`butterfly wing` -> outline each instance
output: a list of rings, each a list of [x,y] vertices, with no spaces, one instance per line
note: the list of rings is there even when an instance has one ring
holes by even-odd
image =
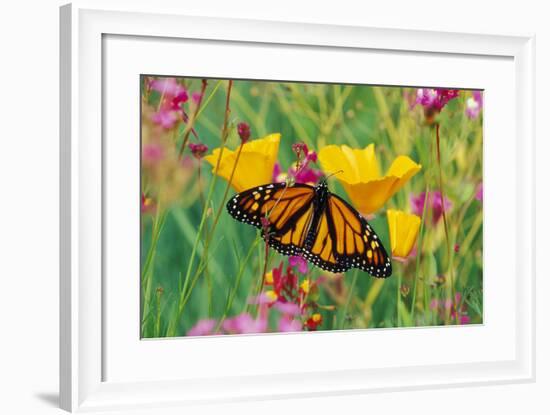
[[[328,214],[327,215],[330,231],[333,235],[333,239],[335,247],[334,254],[338,262],[342,264],[341,267],[357,268],[367,272],[375,277],[384,278],[389,277],[392,273],[392,268],[390,259],[378,236],[365,219],[351,206],[345,201],[334,194],[330,194],[327,205]]]
[[[292,220],[289,220],[286,226],[281,231],[268,233],[268,242],[270,246],[283,255],[291,255],[298,256],[302,255],[304,243],[313,217],[313,206],[310,202],[305,209],[298,212]],[[263,236],[265,240],[265,234]]]
[[[267,231],[269,245],[281,253],[287,255],[299,255],[301,251],[313,214],[312,202],[314,197],[314,188],[304,184],[296,184],[288,187],[285,183],[273,183],[247,190],[234,196],[227,204],[228,211],[235,219],[263,230],[262,217],[266,218],[270,225]],[[262,236],[266,236],[263,231]]]
[[[327,271],[335,273],[344,272],[351,268],[351,264],[335,254],[335,249],[337,245],[336,233],[332,224],[329,211],[326,208],[320,215],[315,232],[311,232],[311,239],[307,241],[302,253],[302,256],[320,268]]]

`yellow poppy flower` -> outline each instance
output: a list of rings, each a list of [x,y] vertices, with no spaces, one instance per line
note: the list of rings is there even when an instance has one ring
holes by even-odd
[[[273,170],[277,157],[280,140],[280,134],[276,133],[259,139],[249,141],[243,145],[242,151],[232,181],[232,186],[237,192],[241,192],[250,188],[272,182],[272,178]],[[225,147],[222,155],[218,171],[215,171],[221,149],[216,147],[211,154],[203,158],[213,166],[213,173],[227,180],[229,180],[235,164],[238,150],[232,151]]]
[[[401,211],[389,209],[387,212],[387,217],[389,228],[392,255],[394,258],[407,258],[411,252],[413,248],[417,238],[421,222],[421,218],[419,216]]]
[[[374,151],[374,144],[370,144],[364,149],[353,149],[346,145],[339,146],[331,145],[323,147],[318,154],[323,170],[328,174],[343,170],[336,177],[343,186],[346,192],[358,211],[365,215],[373,213],[382,207],[390,197],[394,195],[409,179],[421,169],[421,165],[416,163],[406,156],[398,156],[391,165],[386,175],[381,176],[379,163]]]

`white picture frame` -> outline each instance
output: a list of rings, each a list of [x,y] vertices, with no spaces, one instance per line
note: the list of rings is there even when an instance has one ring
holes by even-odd
[[[82,1],[61,8],[61,290],[60,318],[61,407],[69,411],[127,409],[144,406],[156,408],[200,402],[217,402],[254,399],[304,397],[450,386],[526,382],[534,380],[534,147],[534,37],[417,31],[404,27],[392,29],[275,22],[186,16],[176,10],[162,13],[153,6],[148,10],[136,5]],[[116,383],[106,380],[105,374],[109,367],[105,356],[111,345],[104,338],[110,315],[105,310],[106,298],[105,259],[108,255],[105,246],[106,223],[103,216],[107,207],[103,198],[105,190],[105,135],[110,128],[104,125],[105,73],[105,40],[110,36],[150,38],[160,42],[176,39],[266,45],[283,45],[287,48],[309,47],[351,51],[368,50],[412,54],[475,56],[512,60],[515,85],[514,128],[510,133],[514,143],[515,170],[508,173],[515,184],[515,215],[507,220],[514,225],[516,249],[515,266],[509,270],[513,283],[513,315],[511,357],[505,359],[424,364],[402,362],[400,367],[384,364],[368,369],[334,368],[313,372],[308,370],[277,373],[273,372],[230,375],[230,370],[222,375],[191,376],[175,379],[173,375],[160,380],[160,373],[146,380],[129,375],[127,381],[116,376]],[[324,341],[322,335],[300,336],[311,344]],[[282,344],[292,338],[279,336],[270,338]],[[421,340],[428,332],[416,331],[414,335]],[[497,163],[490,164],[485,168],[497,168]],[[173,340],[158,340],[162,342],[175,344]],[[407,334],[394,332],[396,338]],[[218,343],[230,340],[217,338]],[[484,331],[489,325],[478,328]]]

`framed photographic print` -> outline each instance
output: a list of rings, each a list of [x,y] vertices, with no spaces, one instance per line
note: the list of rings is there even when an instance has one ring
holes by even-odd
[[[533,41],[532,37],[423,32],[411,30],[269,22],[187,16],[177,11],[156,14],[131,5],[95,6],[86,2],[61,8],[62,152],[61,400],[65,410],[102,410],[258,399],[529,381],[533,379],[533,127]]]

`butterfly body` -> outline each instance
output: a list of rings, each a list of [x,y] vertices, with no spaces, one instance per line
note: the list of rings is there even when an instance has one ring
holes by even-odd
[[[310,250],[314,243],[323,211],[326,209],[326,204],[328,200],[329,193],[328,188],[325,182],[321,182],[319,185],[314,188],[315,194],[313,201],[313,216],[312,221],[307,234],[304,245],[304,250]]]
[[[390,260],[379,238],[364,218],[344,200],[329,191],[326,180],[321,180],[317,186],[302,184],[288,185],[284,183],[273,183],[246,190],[234,196],[227,204],[228,212],[237,220],[259,228],[270,246],[283,255],[301,256],[322,269],[332,272],[343,272],[353,268],[358,268],[376,277],[384,278],[390,276],[392,272]]]

